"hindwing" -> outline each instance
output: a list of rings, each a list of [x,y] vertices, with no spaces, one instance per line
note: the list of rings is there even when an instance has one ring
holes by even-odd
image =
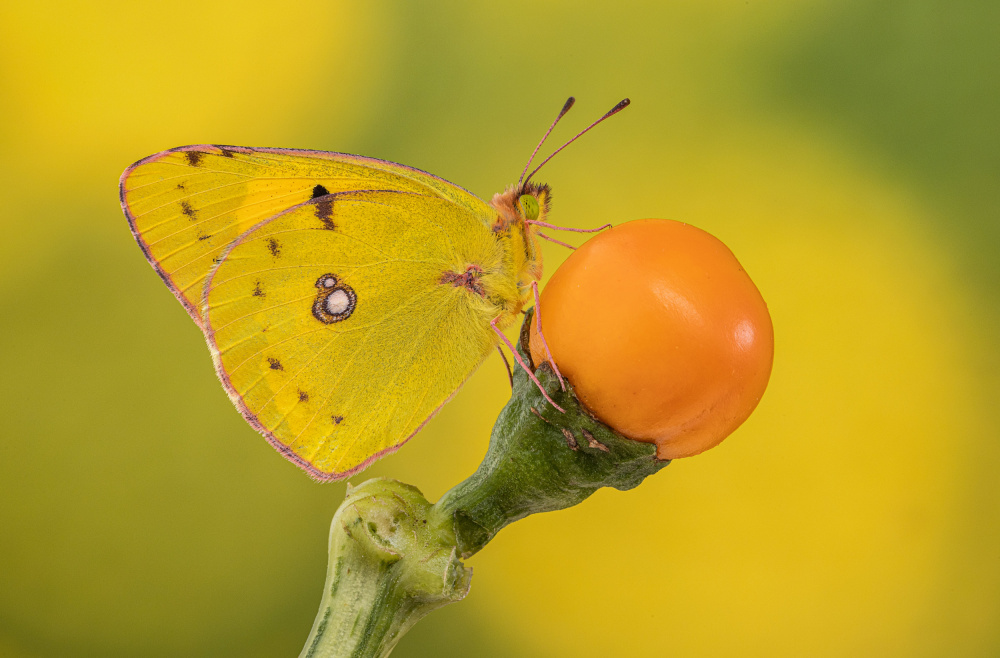
[[[367,190],[336,193],[311,200],[263,221],[232,241],[207,279],[202,302],[205,329],[217,371],[231,397],[248,421],[281,451],[320,480],[346,477],[407,441],[461,385],[497,343],[488,323],[503,310],[504,300],[490,300],[482,281],[513,281],[509,257],[488,228],[490,208],[485,203],[478,213],[431,192]]]

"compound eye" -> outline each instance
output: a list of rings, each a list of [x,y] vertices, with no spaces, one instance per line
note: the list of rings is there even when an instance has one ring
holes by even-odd
[[[535,196],[526,194],[519,197],[519,204],[523,214],[527,220],[537,220],[540,211],[538,202]]]

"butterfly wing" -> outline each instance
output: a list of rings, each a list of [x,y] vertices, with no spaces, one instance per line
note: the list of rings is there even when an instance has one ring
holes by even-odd
[[[309,201],[262,222],[231,243],[206,281],[203,303],[206,333],[219,376],[243,416],[279,450],[318,479],[341,479],[404,443],[453,394],[496,344],[488,323],[501,312],[504,301],[487,299],[500,283],[515,285],[508,256],[487,226],[495,211],[479,200],[475,212],[434,192],[368,190],[336,193]]]
[[[326,194],[358,189],[405,191],[442,198],[478,217],[484,203],[461,188],[425,172],[389,162],[359,156],[318,151],[203,145],[176,148],[146,158],[129,167],[121,176],[119,197],[133,233],[148,260],[199,326],[203,324],[200,308],[203,283],[227,246],[254,225],[307,200]]]

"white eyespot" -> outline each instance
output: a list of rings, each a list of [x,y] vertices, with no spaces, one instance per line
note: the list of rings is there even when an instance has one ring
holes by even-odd
[[[325,324],[331,324],[346,320],[353,314],[357,300],[356,295],[351,287],[345,283],[335,273],[327,273],[317,279],[315,285],[319,290],[312,304],[312,313],[316,319]]]
[[[340,315],[349,309],[351,301],[349,295],[342,289],[338,289],[328,295],[325,302],[325,309],[328,314],[333,315]]]

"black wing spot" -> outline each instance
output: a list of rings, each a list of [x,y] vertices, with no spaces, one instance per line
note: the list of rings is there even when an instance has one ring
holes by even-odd
[[[183,191],[186,190],[186,189],[183,183],[179,183],[176,185],[176,189]]]
[[[344,419],[344,417],[340,415],[332,415],[331,419],[335,425],[339,425]]]
[[[223,156],[229,158],[233,158],[234,156],[234,152],[230,150],[223,148],[220,147],[220,150]]]
[[[331,230],[336,230],[336,225],[333,219],[333,210],[334,204],[333,197],[329,197],[320,200],[315,203],[315,215],[322,223],[324,229]]]
[[[186,151],[185,155],[189,165],[194,167],[200,166],[200,161],[204,158],[205,154],[200,151]]]
[[[262,298],[266,296],[262,288],[262,283],[258,280],[259,281],[255,281],[255,285],[251,295]]]
[[[204,241],[209,239],[213,236],[205,234],[201,234],[203,235],[199,235],[197,239],[200,241]]]
[[[309,399],[309,395],[306,391],[298,390],[298,397],[299,401],[303,402],[307,402]]]
[[[180,202],[181,212],[186,216],[192,221],[196,220],[196,212],[189,202],[185,200]]]
[[[278,258],[281,252],[281,245],[277,240],[273,238],[269,238],[267,241],[267,245],[268,249],[273,257]]]
[[[329,190],[322,185],[318,184],[312,190],[312,198],[314,199],[318,197],[324,196],[329,194]]]
[[[272,357],[268,357],[267,360],[269,364],[270,369],[274,370],[283,371],[284,369],[282,365],[278,359]]]

